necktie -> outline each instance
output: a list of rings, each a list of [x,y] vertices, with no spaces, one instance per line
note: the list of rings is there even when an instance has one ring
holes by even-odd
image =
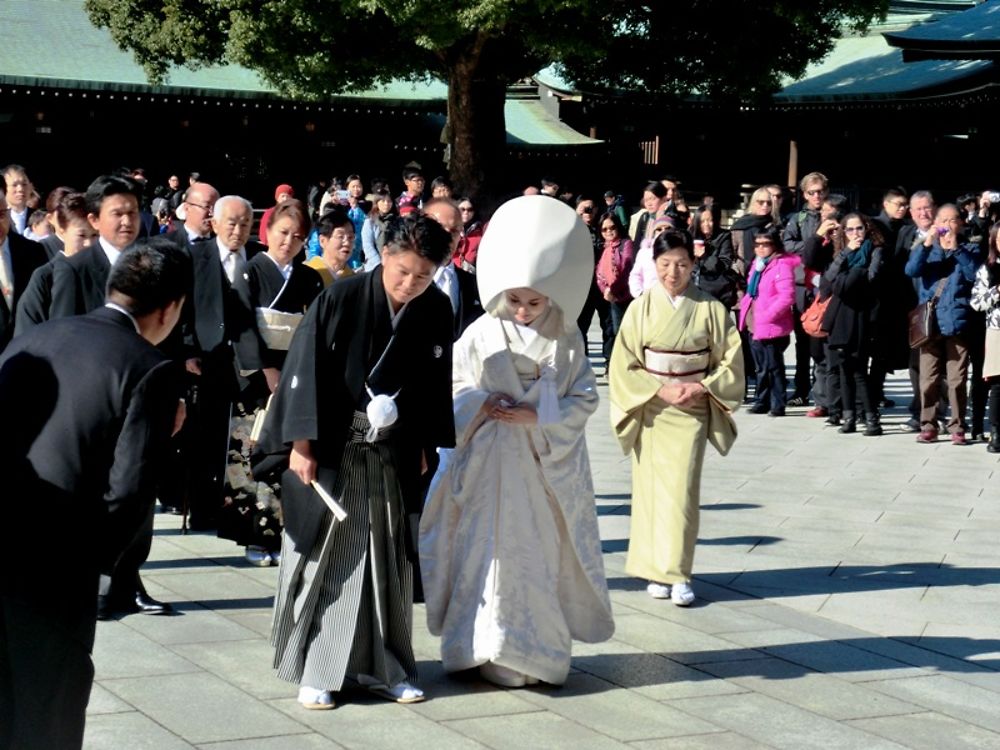
[[[2,288],[2,294],[9,310],[13,312],[13,278],[8,254],[0,250],[0,288]]]
[[[230,284],[234,284],[237,278],[242,278],[245,263],[240,253],[237,251],[230,253],[227,257],[224,266],[225,271]]]
[[[448,296],[453,308],[453,312],[457,314],[458,308],[458,300],[457,279],[452,271],[446,267],[440,275],[437,284],[440,289]]]

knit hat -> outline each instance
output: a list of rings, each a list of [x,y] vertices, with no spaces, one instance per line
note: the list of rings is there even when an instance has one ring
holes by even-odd
[[[655,233],[658,228],[670,229],[674,229],[676,225],[673,216],[664,215],[657,218],[653,221],[651,231]]]
[[[279,196],[282,194],[286,194],[290,197],[294,197],[294,191],[291,185],[285,184],[281,184],[276,187],[274,197],[276,201],[279,200]]]

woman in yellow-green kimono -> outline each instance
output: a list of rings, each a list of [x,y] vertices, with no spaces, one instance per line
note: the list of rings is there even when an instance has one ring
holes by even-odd
[[[692,240],[685,231],[667,231],[654,242],[653,254],[659,281],[630,306],[622,322],[609,367],[612,426],[625,452],[632,454],[633,485],[630,540],[625,572],[648,580],[647,592],[655,598],[670,599],[679,606],[688,606],[695,598],[691,585],[693,559],[698,530],[701,470],[707,440],[724,456],[737,438],[732,415],[744,398],[744,366],[739,335],[724,305],[690,283],[695,265]]]

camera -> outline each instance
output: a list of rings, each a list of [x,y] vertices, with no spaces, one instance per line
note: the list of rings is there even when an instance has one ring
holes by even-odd
[[[1000,192],[996,191],[987,191],[984,196],[991,204],[995,204],[1000,203]]]

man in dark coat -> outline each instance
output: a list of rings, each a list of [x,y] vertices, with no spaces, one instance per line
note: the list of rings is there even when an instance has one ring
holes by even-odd
[[[474,274],[457,267],[454,263],[448,262],[439,267],[434,278],[435,285],[450,298],[454,317],[454,339],[457,341],[468,326],[484,312],[479,298],[478,287]],[[424,214],[434,219],[451,235],[452,258],[461,240],[463,224],[457,202],[448,198],[436,198],[427,202],[424,209]]]
[[[94,675],[90,654],[94,641],[98,580],[151,524],[157,466],[169,438],[184,413],[178,402],[179,380],[175,366],[155,348],[178,320],[190,271],[189,260],[170,243],[154,240],[126,252],[111,274],[106,305],[86,315],[47,322],[16,338],[0,359],[0,413],[18,428],[0,432],[0,471],[7,488],[2,497],[4,519],[12,530],[13,556],[22,563],[10,567],[0,579],[0,748],[74,748],[82,745],[84,716]]]
[[[434,221],[421,216],[405,218],[389,228],[381,265],[372,272],[337,281],[315,300],[295,334],[267,420],[262,443],[271,450],[291,447],[290,468],[281,487],[286,539],[272,631],[279,677],[300,684],[299,701],[310,708],[328,708],[347,675],[365,676],[363,683],[383,697],[402,702],[421,700],[424,694],[410,682],[417,674],[410,634],[412,619],[412,570],[407,555],[406,517],[417,513],[423,498],[418,485],[427,458],[437,447],[453,447],[455,438],[451,386],[452,315],[447,299],[431,286],[434,269],[450,259],[448,234]],[[315,479],[339,498],[348,514],[332,535],[326,533],[332,516],[309,484]],[[376,406],[394,402],[399,419],[374,421],[387,414]]]
[[[876,339],[869,376],[872,401],[887,408],[896,404],[884,396],[884,384],[887,372],[908,367],[910,353],[907,337],[907,314],[915,305],[912,279],[906,276],[904,268],[909,256],[908,252],[897,252],[897,238],[907,223],[908,198],[900,188],[890,188],[883,196],[883,209],[873,221],[883,234],[882,268],[878,288],[878,304],[874,314],[876,325],[874,333]]]
[[[192,474],[189,492],[190,527],[195,530],[214,529],[222,502],[223,476],[227,455],[231,405],[239,396],[239,372],[263,368],[247,281],[246,264],[265,248],[249,239],[253,219],[252,206],[240,196],[224,196],[208,210],[216,237],[191,242],[189,246],[194,270],[193,293],[185,306],[183,329],[185,367],[198,394],[183,440],[186,462]],[[200,182],[188,191],[198,201],[203,200],[207,194]]]
[[[215,204],[219,199],[219,192],[209,183],[196,182],[189,187],[182,204],[184,211],[184,222],[179,228],[165,235],[170,239],[176,242],[179,246],[189,248],[194,242],[212,237],[213,225],[213,213]]]
[[[2,287],[0,297],[0,352],[2,352],[14,334],[16,313],[22,295],[29,283],[31,277],[35,270],[47,262],[46,252],[39,243],[29,240],[12,231],[10,215],[4,194],[0,190],[0,261],[3,265],[0,269],[0,283]]]
[[[88,313],[103,306],[107,281],[111,267],[122,251],[134,242],[140,230],[139,211],[140,187],[130,178],[106,175],[97,178],[88,188],[86,195],[88,207],[88,220],[99,235],[96,242],[53,269],[52,299],[50,319]]]
[[[804,208],[789,217],[782,236],[785,252],[802,255],[805,238],[816,232],[822,220],[821,213],[822,206],[829,193],[827,176],[813,171],[802,178],[800,185],[804,200]],[[811,387],[810,360],[810,341],[801,326],[801,316],[811,302],[811,292],[805,285],[804,274],[800,277],[797,270],[796,280],[795,309],[793,319],[795,330],[795,361],[794,392],[787,404],[791,406],[799,406],[808,404]]]
[[[892,263],[894,267],[904,268],[909,259],[911,250],[922,242],[932,228],[936,209],[935,199],[929,191],[922,190],[912,193],[909,202],[909,212],[912,223],[903,225],[898,234]],[[904,429],[913,432],[920,432],[921,427],[920,416],[919,349],[909,349],[908,338],[895,344],[901,347],[904,341],[908,352],[908,372],[913,395],[908,405],[910,417],[903,425]],[[908,311],[916,307],[918,294],[918,281],[909,278],[909,288],[901,283],[899,305]],[[938,415],[943,413],[944,401]]]
[[[135,242],[140,229],[139,216],[140,186],[129,178],[114,176],[103,176],[97,178],[87,189],[88,220],[99,235],[95,243],[62,262],[53,265],[52,298],[49,319],[85,314],[103,307],[107,282],[114,264],[123,251]],[[139,577],[139,569],[148,556],[152,537],[151,521],[147,536],[134,539],[131,548],[120,557],[112,571],[101,579],[98,618],[107,620],[116,613],[142,612],[150,614],[162,614],[170,607],[147,596]]]

